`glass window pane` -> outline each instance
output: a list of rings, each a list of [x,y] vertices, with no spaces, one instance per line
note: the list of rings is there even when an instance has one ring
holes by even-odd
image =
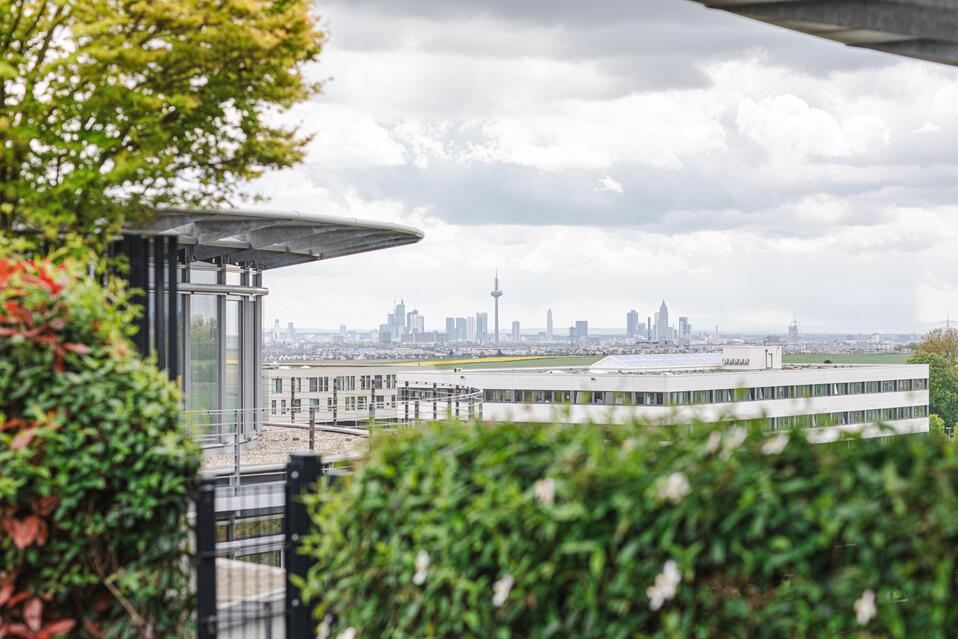
[[[225,378],[224,382],[225,398],[224,409],[233,410],[242,408],[242,377],[240,331],[240,302],[236,300],[226,300],[225,330],[224,335],[225,359]]]
[[[218,344],[219,330],[217,314],[217,297],[213,295],[196,295],[190,297],[190,352],[189,361],[190,369],[189,410],[196,411],[219,410],[219,396],[218,392],[219,378]]]

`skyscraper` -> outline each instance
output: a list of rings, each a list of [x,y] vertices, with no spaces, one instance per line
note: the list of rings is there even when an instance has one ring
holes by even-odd
[[[671,341],[671,331],[669,325],[669,316],[668,309],[664,300],[663,299],[656,317],[656,341],[663,342]]]
[[[499,344],[499,299],[504,293],[499,289],[498,274],[496,270],[493,292],[492,290],[490,294],[494,299],[495,303],[494,318],[494,329],[495,343]]]
[[[682,344],[687,346],[690,342],[690,325],[688,322],[688,317],[680,316],[678,320],[678,341]]]
[[[488,337],[488,314],[484,312],[480,312],[476,314],[476,340],[483,343]]]
[[[280,341],[280,322],[278,318],[274,320],[271,338],[272,338],[272,342],[277,343]]]
[[[476,333],[477,325],[476,318],[472,316],[466,317],[466,340],[472,342],[476,341]]]
[[[448,316],[445,320],[445,324],[446,342],[452,342],[457,341],[456,324],[456,319]]]
[[[517,342],[520,341],[520,321],[512,321],[512,333],[511,337],[513,342]]]
[[[460,317],[455,319],[455,328],[457,339],[457,341],[465,341],[467,338],[467,322],[465,318]]]
[[[638,319],[638,314],[636,310],[630,310],[627,314],[627,337],[636,337],[638,334],[638,328],[639,324]]]
[[[293,322],[289,322],[287,330],[287,340],[295,346],[296,337],[295,330]]]
[[[553,316],[551,308],[547,310],[546,337],[549,342],[554,341],[554,333]]]
[[[588,321],[576,320],[575,323],[575,337],[579,340],[583,340],[588,338]]]

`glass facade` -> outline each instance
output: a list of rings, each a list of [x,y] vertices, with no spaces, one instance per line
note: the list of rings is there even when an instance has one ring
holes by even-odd
[[[189,305],[189,364],[188,409],[192,411],[211,411],[219,409],[219,326],[216,295],[195,294],[190,296]]]

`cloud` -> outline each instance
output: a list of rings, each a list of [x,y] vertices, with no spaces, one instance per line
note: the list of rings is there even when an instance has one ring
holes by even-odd
[[[596,190],[602,192],[612,192],[622,194],[624,191],[621,183],[609,176],[605,176],[598,179],[597,182]]]
[[[273,198],[268,206],[410,224],[426,231],[426,240],[414,246],[270,272],[268,315],[307,326],[376,326],[394,297],[419,306],[430,327],[441,327],[443,317],[487,310],[491,272],[503,267],[504,314],[531,327],[543,324],[544,307],[554,307],[557,325],[581,318],[599,326],[619,326],[627,308],[654,309],[662,297],[695,324],[774,330],[798,314],[803,326],[843,329],[920,326],[946,308],[923,297],[955,298],[955,286],[948,278],[956,232],[958,176],[958,70],[852,49],[675,0],[610,1],[600,10],[573,0],[510,2],[505,0],[354,0],[323,5],[332,38],[321,63],[308,70],[313,79],[330,78],[323,95],[285,116],[315,135],[303,166],[259,179],[250,190]]]

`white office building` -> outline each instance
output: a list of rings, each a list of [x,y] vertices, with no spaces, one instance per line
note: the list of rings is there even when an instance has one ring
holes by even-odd
[[[395,418],[397,402],[397,367],[373,365],[366,366],[340,362],[297,365],[264,366],[262,386],[265,390],[266,421],[281,422],[307,422],[311,408],[327,422],[333,410],[337,408],[337,419],[345,422],[366,420],[370,414],[370,406],[374,407],[376,417]]]
[[[400,391],[423,387],[465,387],[483,390],[482,418],[495,421],[597,423],[623,423],[634,419],[663,424],[685,424],[695,419],[715,423],[743,420],[763,420],[768,430],[784,430],[796,427],[807,428],[818,441],[835,440],[843,430],[861,430],[865,436],[878,436],[881,431],[874,424],[882,421],[901,435],[928,431],[928,367],[923,365],[839,365],[783,366],[780,346],[726,348],[722,353],[609,356],[588,368],[540,369],[413,370],[399,372]]]

